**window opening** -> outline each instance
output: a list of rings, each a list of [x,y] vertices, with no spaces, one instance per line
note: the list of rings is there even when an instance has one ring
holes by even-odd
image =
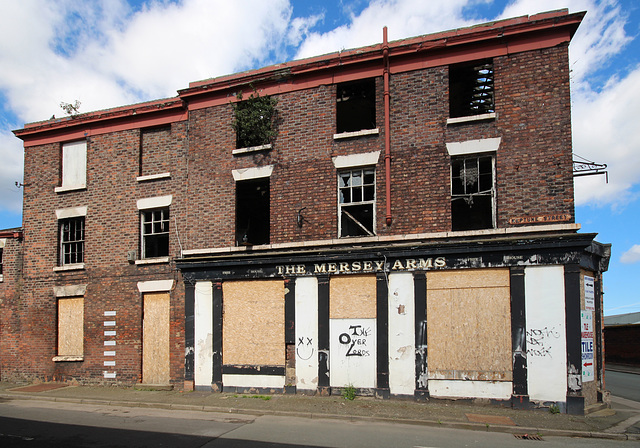
[[[451,173],[452,182],[451,193],[451,200],[452,230],[469,230],[494,228],[494,198],[495,194],[494,179],[494,164],[492,156],[474,156],[472,157],[460,157],[452,158]]]
[[[336,118],[337,116],[336,129],[336,133],[351,132],[376,128],[375,86],[375,79],[362,80],[338,84],[336,96]]]
[[[339,172],[338,177],[339,213],[339,231],[340,237],[361,236],[371,236],[375,235],[375,220],[374,216],[375,196],[375,168],[365,168],[363,169],[353,169]]]
[[[277,137],[276,118],[277,112],[275,107],[278,100],[268,95],[260,96],[255,89],[254,92],[245,100],[243,100],[242,91],[236,95],[239,102],[232,104],[235,115],[232,126],[236,133],[236,149],[252,147],[270,144]]]
[[[0,248],[0,281],[3,280],[3,250],[4,250],[1,246]]]
[[[84,257],[85,222],[85,217],[76,217],[74,218],[64,219],[60,221],[60,265],[66,265],[84,263]]]
[[[495,112],[494,103],[494,78],[493,63],[490,61],[478,61],[470,64],[463,64],[451,66],[449,70],[450,90],[450,117],[453,118],[477,115]]]
[[[168,208],[151,210],[145,210],[141,212],[142,242],[142,259],[150,258],[165,257],[169,256],[169,232],[170,224]]]
[[[261,178],[259,179],[246,180],[236,182],[236,239],[237,245],[258,245],[270,243],[270,185],[269,178]]]

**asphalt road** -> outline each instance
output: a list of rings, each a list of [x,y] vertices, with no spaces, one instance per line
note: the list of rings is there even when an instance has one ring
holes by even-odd
[[[217,448],[222,447],[265,448],[280,447],[296,448],[305,447],[361,447],[365,448],[386,447],[403,448],[485,446],[495,448],[518,447],[535,442],[515,438],[512,434],[463,430],[415,425],[299,418],[272,416],[229,415],[221,413],[152,409],[29,400],[8,400],[0,404],[0,447],[187,447]],[[579,439],[543,436],[545,447],[600,447],[637,446],[637,441],[628,442],[598,439]]]
[[[610,391],[612,395],[634,401],[640,402],[640,375],[636,374],[625,373],[607,370],[605,373],[605,388]]]

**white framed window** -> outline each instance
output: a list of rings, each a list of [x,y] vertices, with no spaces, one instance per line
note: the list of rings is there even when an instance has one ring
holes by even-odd
[[[142,259],[147,259],[165,257],[169,257],[169,236],[170,222],[169,207],[141,211],[141,251]]]
[[[375,167],[366,167],[364,168],[354,168],[338,171],[338,205],[339,211],[338,215],[339,237],[375,236],[375,214],[376,184]]]
[[[87,142],[83,140],[75,142],[63,143],[61,151],[61,185],[56,188],[56,192],[61,192],[86,188],[86,173],[87,151]]]
[[[84,263],[85,241],[85,216],[77,216],[59,220],[59,266],[78,265]]]
[[[495,214],[495,157],[491,154],[471,155],[452,157],[451,162],[451,208],[452,230],[456,231],[486,229],[494,228],[496,219]]]

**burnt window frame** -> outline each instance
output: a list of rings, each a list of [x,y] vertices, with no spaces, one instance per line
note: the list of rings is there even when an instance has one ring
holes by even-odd
[[[170,249],[170,207],[158,207],[154,208],[144,209],[140,210],[140,249],[141,259],[145,260],[152,259],[160,259],[169,257]],[[149,246],[152,242],[156,243],[153,251],[149,251]],[[151,232],[146,232],[146,226],[150,226]],[[156,226],[160,225],[159,232]],[[158,219],[156,219],[158,213],[160,214]],[[148,216],[152,219],[147,220]]]
[[[495,113],[495,72],[493,59],[483,59],[449,66],[449,117],[454,119]],[[487,73],[483,73],[486,69]]]
[[[356,132],[369,131],[377,129],[376,78],[367,78],[358,80],[344,82],[336,84],[336,135]],[[357,116],[357,120],[352,119]]]
[[[249,179],[236,180],[235,189],[235,241],[237,246],[249,246],[270,244],[271,238],[271,186],[270,177],[266,176]],[[254,217],[258,223],[251,221]],[[254,196],[250,191],[255,189]]]
[[[85,216],[66,217],[58,220],[58,266],[71,266],[84,264],[85,260],[85,249],[86,227]],[[68,230],[64,229],[66,225],[70,226]],[[71,225],[75,226],[71,230]],[[76,228],[80,224],[80,229]],[[71,238],[72,234],[74,238]]]
[[[376,169],[375,166],[365,166],[340,169],[337,174],[338,216],[338,234],[340,238],[346,238],[376,236],[376,215],[377,185]],[[355,217],[352,211],[366,208],[370,208],[371,217],[369,222],[363,223]],[[353,184],[354,173],[360,173],[361,184]],[[365,182],[366,176],[373,176],[372,182]],[[348,175],[348,182],[345,182],[345,175]],[[354,232],[350,229],[359,229],[359,232]],[[367,224],[370,224],[371,228],[367,228]],[[354,210],[345,210],[350,208]]]
[[[450,171],[451,189],[451,225],[452,231],[462,231],[492,229],[496,228],[496,160],[495,153],[477,153],[460,155],[451,157]],[[454,175],[456,163],[463,162],[464,175]],[[462,212],[463,202],[468,207],[477,206],[476,210],[469,210],[466,221]],[[474,198],[483,202],[487,201],[491,210],[481,210],[482,204],[473,203]],[[475,186],[473,180],[473,168],[466,163],[474,160],[477,170]],[[489,163],[489,169],[481,170],[481,162]],[[480,216],[480,221],[475,225],[471,218]],[[482,181],[482,175],[486,177],[489,173],[491,177],[489,181]],[[455,179],[461,179],[458,186]]]

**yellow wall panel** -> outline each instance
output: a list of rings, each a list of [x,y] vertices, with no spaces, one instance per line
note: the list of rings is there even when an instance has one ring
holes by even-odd
[[[143,332],[143,384],[149,384],[160,385],[169,384],[170,380],[170,345],[169,341],[170,321],[170,297],[169,293],[146,293],[143,295],[144,307]]]
[[[78,298],[67,298],[58,300],[58,356],[83,356],[83,331],[84,325],[83,321],[84,307],[84,298],[80,297]]]
[[[331,276],[330,283],[330,319],[337,319],[366,318],[376,318],[376,298],[377,294],[376,279],[375,275],[358,276],[356,275]]]
[[[428,272],[427,277],[427,327],[428,369],[430,378],[489,380],[512,380],[511,353],[511,335],[509,269],[489,269],[482,270]]]
[[[284,301],[285,289],[283,280],[265,280],[263,281],[231,281],[223,283],[223,363],[234,365],[250,365],[254,366],[265,365],[285,366],[284,309]]]

